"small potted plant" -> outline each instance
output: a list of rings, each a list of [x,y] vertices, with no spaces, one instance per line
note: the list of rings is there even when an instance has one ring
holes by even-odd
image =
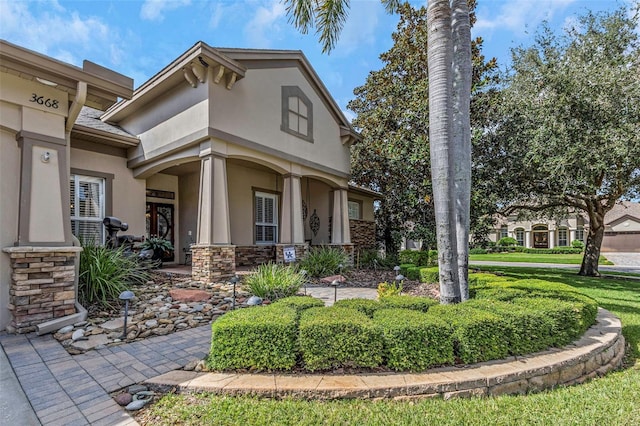
[[[162,259],[171,255],[174,249],[174,248],[170,241],[163,238],[157,237],[151,237],[146,239],[140,246],[141,250],[153,250],[153,255],[151,259],[156,260],[162,262]]]

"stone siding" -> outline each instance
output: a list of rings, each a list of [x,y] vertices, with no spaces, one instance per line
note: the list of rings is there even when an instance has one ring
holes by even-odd
[[[255,266],[266,263],[276,261],[276,253],[274,245],[256,245],[254,246],[236,246],[235,252],[236,260],[236,267],[245,266]]]
[[[376,250],[376,229],[375,222],[351,219],[349,222],[350,228],[351,242],[354,246],[355,251],[368,250]]]
[[[231,245],[191,245],[192,257],[192,280],[205,283],[214,283],[223,281],[235,275],[235,246]]]
[[[78,247],[13,247],[3,250],[9,254],[12,272],[11,276],[10,301],[8,308],[12,315],[12,320],[7,328],[9,332],[24,333],[34,331],[37,325],[51,320],[76,313],[75,305],[76,297],[74,284],[75,278],[75,263],[76,253],[82,250]]]

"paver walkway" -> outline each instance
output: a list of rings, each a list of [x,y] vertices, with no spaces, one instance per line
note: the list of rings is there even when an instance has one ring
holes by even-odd
[[[51,335],[39,336],[34,334],[20,335],[0,334],[0,342],[17,379],[40,422],[45,425],[136,425],[136,421],[110,397],[110,393],[131,385],[185,366],[190,361],[204,359],[210,344],[210,326],[203,326],[164,336],[160,336],[128,344],[91,351],[81,355],[71,356]],[[9,386],[10,381],[5,382],[3,373],[2,387]]]
[[[183,367],[191,361],[204,359],[210,346],[210,325],[196,328],[126,344],[90,351],[84,354],[71,356],[51,335],[39,336],[34,334],[20,335],[0,333],[0,343],[7,357],[0,357],[2,385],[0,391],[3,401],[0,423],[27,424],[62,425],[133,425],[138,424],[109,394],[126,387]],[[376,298],[376,289],[339,287],[337,291],[338,299],[361,297]],[[333,287],[308,287],[306,293],[324,300],[327,305],[333,305],[335,291]],[[8,407],[9,395],[15,396],[16,405]],[[8,422],[22,412],[20,422]],[[28,401],[20,397],[21,389]]]

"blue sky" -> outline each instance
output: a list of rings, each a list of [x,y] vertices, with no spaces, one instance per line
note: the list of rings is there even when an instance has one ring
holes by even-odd
[[[336,48],[330,55],[323,54],[314,34],[302,35],[289,24],[284,5],[276,0],[77,0],[73,1],[55,0],[0,0],[0,38],[80,67],[84,58],[134,78],[136,88],[199,40],[215,47],[229,47],[302,50],[348,118],[354,115],[345,109],[348,101],[353,98],[353,88],[364,84],[368,72],[382,67],[378,56],[392,47],[391,35],[397,25],[398,17],[386,13],[378,0],[352,0],[349,17]],[[530,45],[535,31],[544,19],[558,30],[586,11],[612,10],[633,0],[478,0],[478,21],[471,33],[485,39],[484,53],[488,57],[496,56],[501,67],[508,63],[510,47]],[[410,1],[418,7],[426,1]]]

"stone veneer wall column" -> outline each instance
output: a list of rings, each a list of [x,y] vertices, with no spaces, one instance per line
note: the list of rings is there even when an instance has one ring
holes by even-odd
[[[330,247],[342,249],[347,255],[348,258],[347,263],[348,261],[348,266],[352,266],[355,264],[354,261],[354,245],[352,244],[329,244]]]
[[[222,281],[235,275],[235,245],[206,245],[198,244],[191,246],[192,254],[192,280],[207,283],[213,283]]]
[[[284,263],[284,248],[294,246],[296,255],[296,262],[301,260],[309,251],[309,246],[306,242],[305,244],[276,244],[275,248],[276,256],[276,263]]]
[[[351,219],[349,222],[350,227],[351,243],[353,244],[355,251],[359,250],[376,249],[376,233],[375,222]]]
[[[12,272],[11,277],[9,309],[14,317],[7,329],[11,332],[24,333],[35,331],[37,325],[47,321],[76,313],[75,305],[76,299],[75,282],[75,258],[77,252],[82,251],[82,247],[41,247],[19,246],[2,249],[9,255]]]

